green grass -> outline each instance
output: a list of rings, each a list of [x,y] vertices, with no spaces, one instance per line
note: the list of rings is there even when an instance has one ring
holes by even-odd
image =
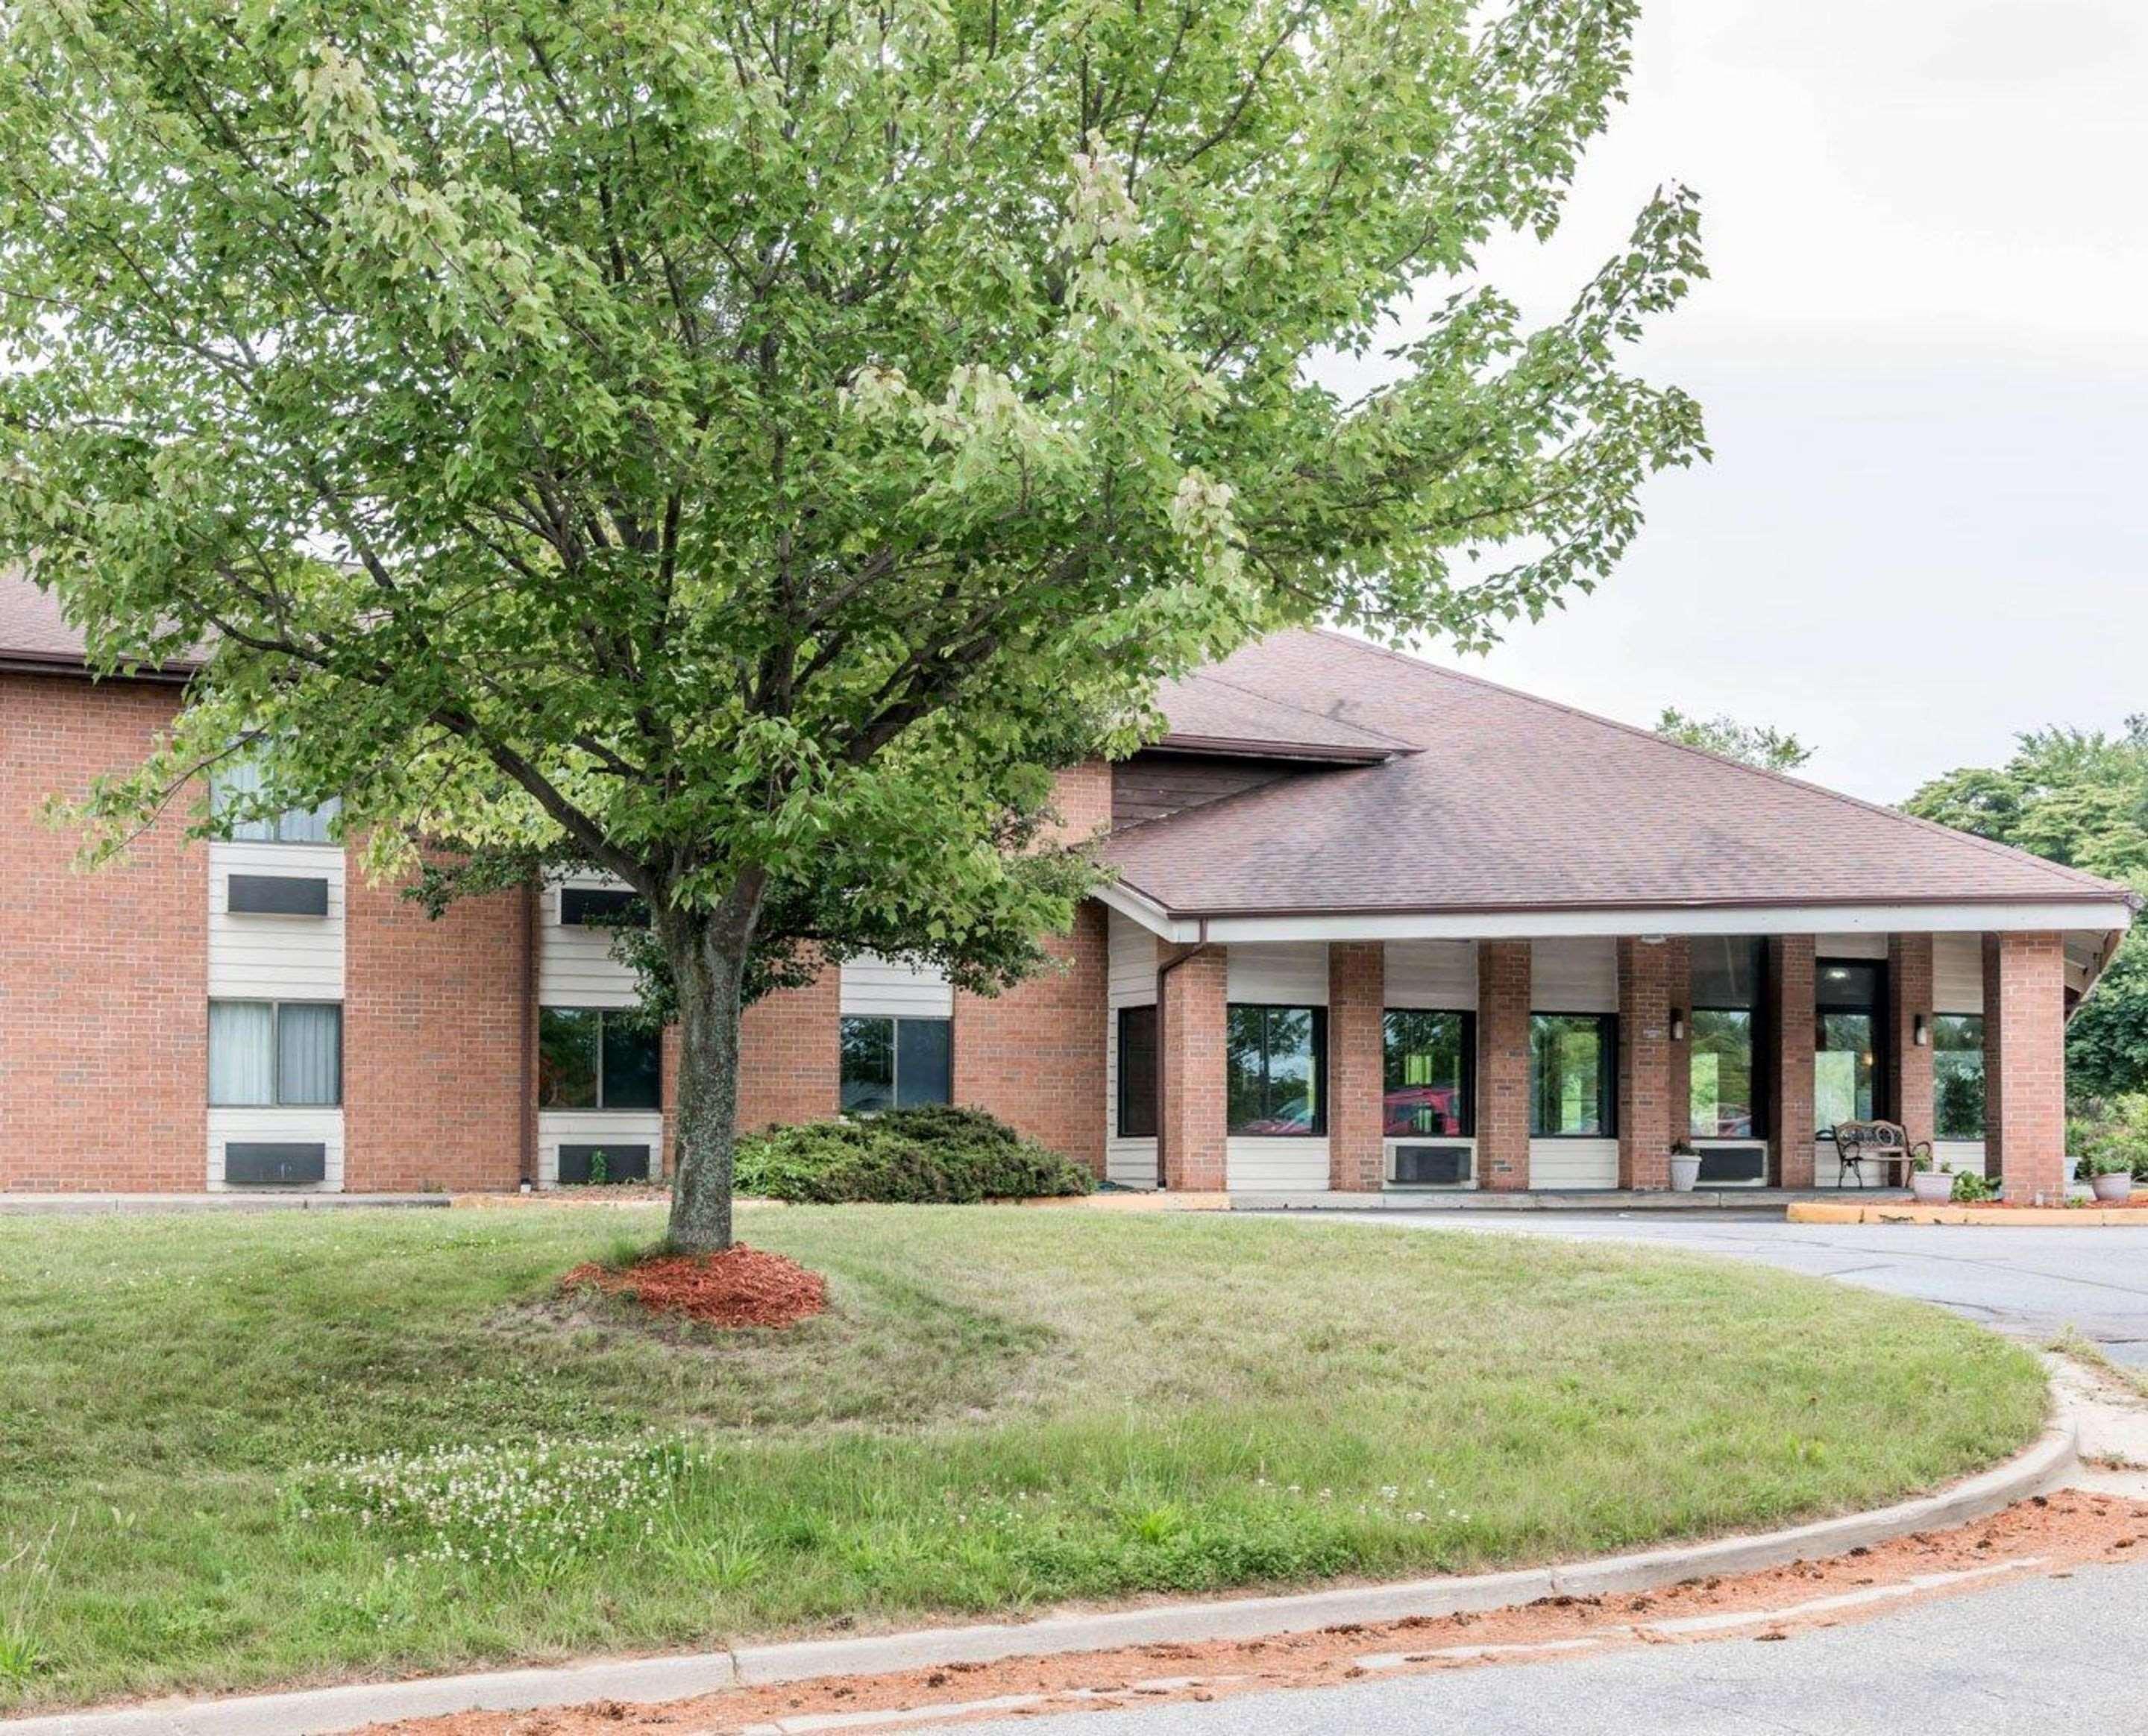
[[[614,1648],[680,1647],[780,1630],[1027,1608],[1060,1599],[1455,1570],[1588,1553],[1871,1503],[1944,1480],[2018,1448],[2040,1425],[2043,1382],[2029,1353],[1930,1309],[1735,1265],[1498,1237],[1226,1217],[856,1207],[748,1213],[744,1234],[829,1275],[831,1312],[786,1334],[650,1331],[615,1306],[556,1302],[555,1275],[613,1243],[621,1213],[555,1210],[0,1220],[0,1706],[409,1671]],[[625,1222],[653,1238],[660,1220],[638,1208]]]

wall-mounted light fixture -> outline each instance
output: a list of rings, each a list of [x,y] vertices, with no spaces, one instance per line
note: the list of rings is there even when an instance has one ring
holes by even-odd
[[[1930,1044],[1930,1033],[1927,1016],[1922,1013],[1916,1013],[1913,1020],[1913,1041],[1916,1046],[1926,1046]]]
[[[1669,1029],[1671,1040],[1682,1042],[1686,1037],[1686,1018],[1684,1011],[1674,1009],[1670,1015]]]

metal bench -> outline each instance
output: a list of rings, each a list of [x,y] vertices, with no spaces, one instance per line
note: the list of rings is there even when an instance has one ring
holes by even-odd
[[[1845,1177],[1854,1173],[1860,1189],[1865,1186],[1863,1164],[1869,1160],[1881,1165],[1900,1165],[1900,1185],[1905,1185],[1918,1159],[1930,1160],[1933,1150],[1930,1141],[1908,1142],[1905,1129],[1899,1123],[1876,1121],[1838,1122],[1828,1130],[1839,1156],[1838,1187],[1847,1186]]]

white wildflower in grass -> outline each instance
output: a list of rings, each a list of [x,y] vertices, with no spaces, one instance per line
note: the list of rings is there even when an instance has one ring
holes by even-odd
[[[600,1542],[645,1538],[651,1515],[669,1501],[691,1462],[683,1445],[645,1437],[624,1442],[561,1441],[542,1437],[524,1443],[445,1447],[364,1457],[344,1456],[300,1473],[290,1509],[304,1521],[338,1513],[349,1516],[362,1532],[384,1537],[403,1560],[484,1567],[529,1566],[571,1560]]]

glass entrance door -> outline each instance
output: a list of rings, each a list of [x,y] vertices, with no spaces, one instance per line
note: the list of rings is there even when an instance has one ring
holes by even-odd
[[[1885,989],[1885,966],[1874,961],[1819,961],[1816,975],[1814,1091],[1814,1128],[1821,1138],[1838,1121],[1872,1120],[1888,1114],[1882,1088]]]

